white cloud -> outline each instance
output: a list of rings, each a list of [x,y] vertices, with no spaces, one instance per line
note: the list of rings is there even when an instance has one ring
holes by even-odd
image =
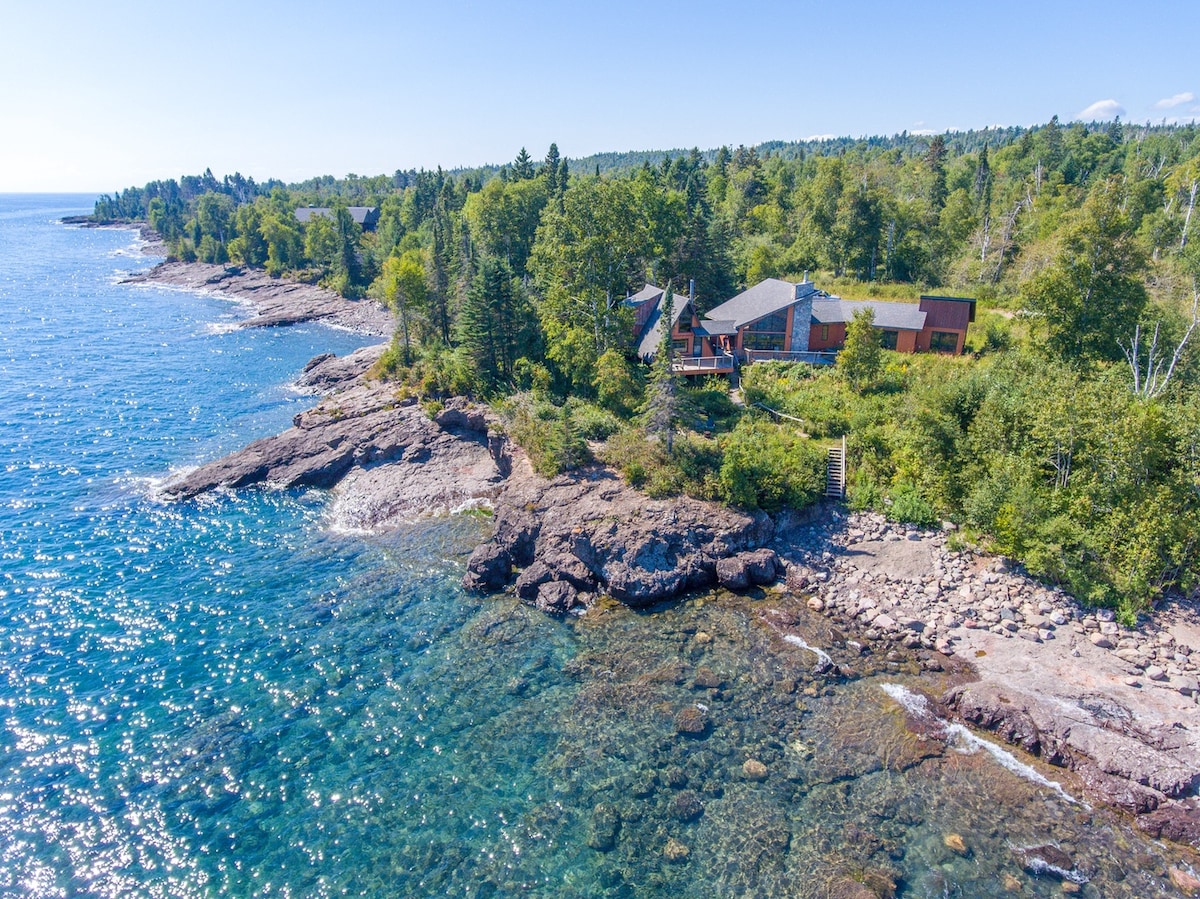
[[[1161,99],[1154,104],[1154,108],[1159,109],[1168,109],[1176,107],[1186,103],[1192,103],[1195,99],[1195,95],[1191,92],[1182,92],[1167,98]]]
[[[1093,103],[1078,113],[1076,119],[1086,121],[1092,121],[1112,119],[1126,114],[1125,108],[1117,101],[1113,99],[1105,99]]]

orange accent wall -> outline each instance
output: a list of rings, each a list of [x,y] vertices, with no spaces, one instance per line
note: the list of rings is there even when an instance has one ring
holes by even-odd
[[[896,352],[912,353],[916,352],[917,346],[917,338],[918,332],[901,330],[897,332],[897,343]]]
[[[930,350],[932,333],[936,331],[951,333],[956,333],[957,337],[957,343],[953,354],[960,355],[964,352],[965,344],[966,331],[947,328],[934,328],[927,325],[919,334],[915,351],[926,352]]]
[[[845,325],[841,323],[833,323],[829,325],[828,339],[822,341],[821,336],[823,325],[815,324],[810,326],[809,349],[813,351],[818,351],[839,348],[844,344],[846,334]]]

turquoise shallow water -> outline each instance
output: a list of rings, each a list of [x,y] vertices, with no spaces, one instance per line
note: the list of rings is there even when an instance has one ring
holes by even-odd
[[[322,492],[249,492],[181,504],[157,503],[149,487],[165,475],[280,429],[309,401],[286,386],[312,354],[350,351],[361,339],[321,327],[232,331],[241,310],[219,298],[119,285],[119,274],[148,265],[128,231],[65,229],[55,218],[89,209],[90,197],[7,197],[0,206],[0,896],[851,896],[855,884],[903,896],[1002,896],[1014,876],[1026,895],[1061,896],[1060,882],[1022,872],[1011,849],[1053,842],[1072,855],[1089,897],[1174,895],[1164,877],[1177,852],[1142,840],[1118,817],[1091,811],[1003,768],[988,753],[948,751],[909,732],[885,683],[920,683],[914,672],[850,658],[836,633],[775,597],[704,596],[641,615],[608,606],[582,619],[556,621],[502,599],[467,598],[456,588],[465,557],[490,524],[475,515],[431,520],[371,539],[330,532]],[[814,657],[771,627],[782,607],[806,637],[864,676],[829,684],[812,672]],[[678,733],[678,722],[697,713],[708,722],[701,734]],[[944,845],[948,833],[960,834],[971,852],[963,857]],[[751,779],[742,767],[751,758],[767,766],[765,779]]]

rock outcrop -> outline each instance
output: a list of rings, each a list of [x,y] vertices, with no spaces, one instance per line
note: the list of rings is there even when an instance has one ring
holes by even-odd
[[[501,487],[508,464],[500,446],[490,439],[485,415],[466,411],[465,400],[452,403],[432,420],[413,401],[398,401],[391,386],[360,382],[325,398],[316,407],[297,415],[291,428],[277,435],[259,440],[230,455],[200,467],[166,484],[161,491],[169,498],[189,498],[217,488],[240,488],[262,484],[287,488],[308,486],[335,489],[334,519],[340,526],[363,530],[384,527],[421,515],[443,512],[492,497]]]
[[[611,470],[595,466],[547,481],[532,474],[525,460],[495,502],[496,519],[493,537],[473,552],[463,583],[470,591],[489,592],[503,588],[515,577],[514,590],[523,599],[543,609],[559,612],[584,604],[597,594],[605,594],[636,608],[687,592],[714,586],[718,580],[718,565],[730,561],[748,583],[765,583],[775,578],[775,553],[750,553],[771,540],[774,525],[764,513],[752,515],[688,498],[652,500],[625,485]]]
[[[390,336],[394,327],[393,315],[374,300],[349,300],[330,290],[286,278],[273,278],[263,270],[204,263],[165,262],[145,273],[132,276],[124,283],[139,283],[215,293],[252,304],[255,314],[240,323],[240,327],[264,327],[318,321],[377,336]]]

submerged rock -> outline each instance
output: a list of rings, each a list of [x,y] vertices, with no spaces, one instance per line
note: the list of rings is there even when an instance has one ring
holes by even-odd
[[[590,847],[599,851],[610,851],[616,846],[617,836],[621,821],[620,815],[616,808],[609,803],[601,802],[594,807],[592,812],[587,842]]]
[[[668,861],[676,863],[686,861],[690,854],[690,849],[684,844],[671,836],[664,847],[663,854]]]
[[[966,856],[970,853],[962,836],[956,833],[948,833],[943,836],[943,845],[947,848],[959,855]]]
[[[681,734],[694,735],[702,735],[708,728],[708,717],[705,711],[695,706],[689,706],[679,711],[676,715],[674,721],[676,732]]]
[[[743,763],[742,768],[743,773],[747,779],[754,781],[759,781],[763,780],[767,777],[768,771],[767,766],[757,759],[748,759]]]
[[[671,815],[677,819],[685,822],[697,819],[704,813],[704,805],[697,794],[690,790],[682,790],[674,795],[671,801]]]
[[[1077,870],[1071,857],[1060,848],[1049,844],[1039,846],[1013,849],[1014,855],[1028,873],[1040,876],[1050,876],[1060,880],[1073,882],[1079,884],[1086,883],[1088,878]]]

